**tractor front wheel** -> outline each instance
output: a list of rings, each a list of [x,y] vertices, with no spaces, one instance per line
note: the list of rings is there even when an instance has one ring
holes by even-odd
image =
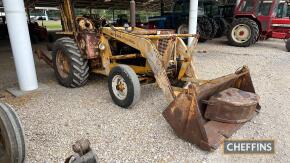
[[[248,18],[238,18],[237,20],[236,18],[232,24],[227,36],[228,38],[229,44],[233,46],[243,47],[247,47],[253,44],[255,44],[257,39],[258,39],[260,32],[258,24],[253,20]]]
[[[216,20],[215,20],[212,18],[208,18],[209,22],[210,20],[212,31],[210,35],[210,38],[214,38],[216,35],[219,28],[218,24],[217,24]]]
[[[189,32],[189,28],[187,24],[182,24],[178,26],[177,30],[177,34],[188,34]]]
[[[223,18],[217,18],[215,19],[217,22],[218,26],[218,30],[215,36],[215,38],[219,38],[226,35],[229,29],[230,24]]]
[[[79,87],[80,87],[86,84],[88,79],[89,73],[89,71],[88,60],[83,58],[77,45],[74,40],[68,37],[64,37],[59,39],[55,42],[54,47],[52,53],[52,58],[55,74],[60,84],[66,87],[72,88]]]
[[[110,94],[115,104],[116,104],[121,107],[126,108],[132,106],[139,100],[141,91],[140,84],[138,77],[132,68],[126,65],[120,65],[115,67],[111,70],[111,71],[108,78],[108,85]]]

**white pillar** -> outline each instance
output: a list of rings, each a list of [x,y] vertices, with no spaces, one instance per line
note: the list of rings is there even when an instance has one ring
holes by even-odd
[[[190,0],[190,4],[189,19],[189,34],[196,34],[197,30],[197,25],[198,9],[198,0]],[[188,41],[188,45],[190,45],[191,41],[192,43],[193,38],[189,38]]]
[[[5,11],[10,41],[11,45],[17,74],[19,86],[22,91],[29,91],[34,90],[38,88],[38,86],[35,68],[34,61],[28,28],[27,21],[24,4],[23,0],[3,0],[4,9]]]

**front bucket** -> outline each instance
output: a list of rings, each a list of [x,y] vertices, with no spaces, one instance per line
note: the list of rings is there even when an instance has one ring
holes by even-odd
[[[224,139],[229,137],[245,123],[228,123],[220,122],[212,120],[208,120],[204,118],[205,111],[207,106],[204,102],[209,100],[209,98],[215,94],[225,90],[229,88],[236,88],[245,91],[255,93],[253,85],[248,68],[244,66],[241,70],[229,75],[212,80],[210,80],[198,85],[196,84],[191,84],[187,90],[179,94],[171,104],[164,110],[163,115],[175,132],[177,136],[199,146],[201,148],[209,151],[213,149],[217,149]],[[256,109],[253,116],[260,110],[260,106],[261,105],[257,104]]]

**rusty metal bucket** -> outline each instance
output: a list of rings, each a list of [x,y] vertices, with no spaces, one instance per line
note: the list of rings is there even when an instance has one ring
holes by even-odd
[[[208,105],[207,106],[206,111],[204,116],[206,119],[227,123],[243,123],[248,121],[251,120],[253,115],[256,110],[256,107],[259,101],[259,97],[257,94],[250,92],[243,91],[239,89],[235,88],[229,88],[212,96],[209,100],[204,102]]]
[[[177,136],[191,143],[198,145],[201,149],[209,151],[213,149],[217,149],[224,139],[229,137],[236,131],[245,123],[227,123],[210,120],[204,118],[205,111],[207,106],[203,101],[209,100],[211,96],[215,94],[225,90],[229,88],[236,88],[245,91],[255,93],[255,92],[248,68],[245,65],[243,68],[235,73],[199,84],[191,84],[188,89],[178,95],[172,103],[164,110],[163,115],[175,132]],[[253,112],[253,116],[260,110],[260,106],[258,103],[256,106],[256,112]]]

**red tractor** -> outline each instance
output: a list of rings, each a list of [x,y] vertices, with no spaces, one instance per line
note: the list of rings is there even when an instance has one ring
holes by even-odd
[[[247,47],[256,43],[260,39],[276,38],[279,39],[289,39],[286,43],[286,47],[289,52],[290,50],[290,20],[288,12],[288,2],[284,0],[241,0],[236,7],[234,17],[235,18],[232,23],[229,31],[227,37],[228,35],[229,44],[234,46],[243,47]]]

